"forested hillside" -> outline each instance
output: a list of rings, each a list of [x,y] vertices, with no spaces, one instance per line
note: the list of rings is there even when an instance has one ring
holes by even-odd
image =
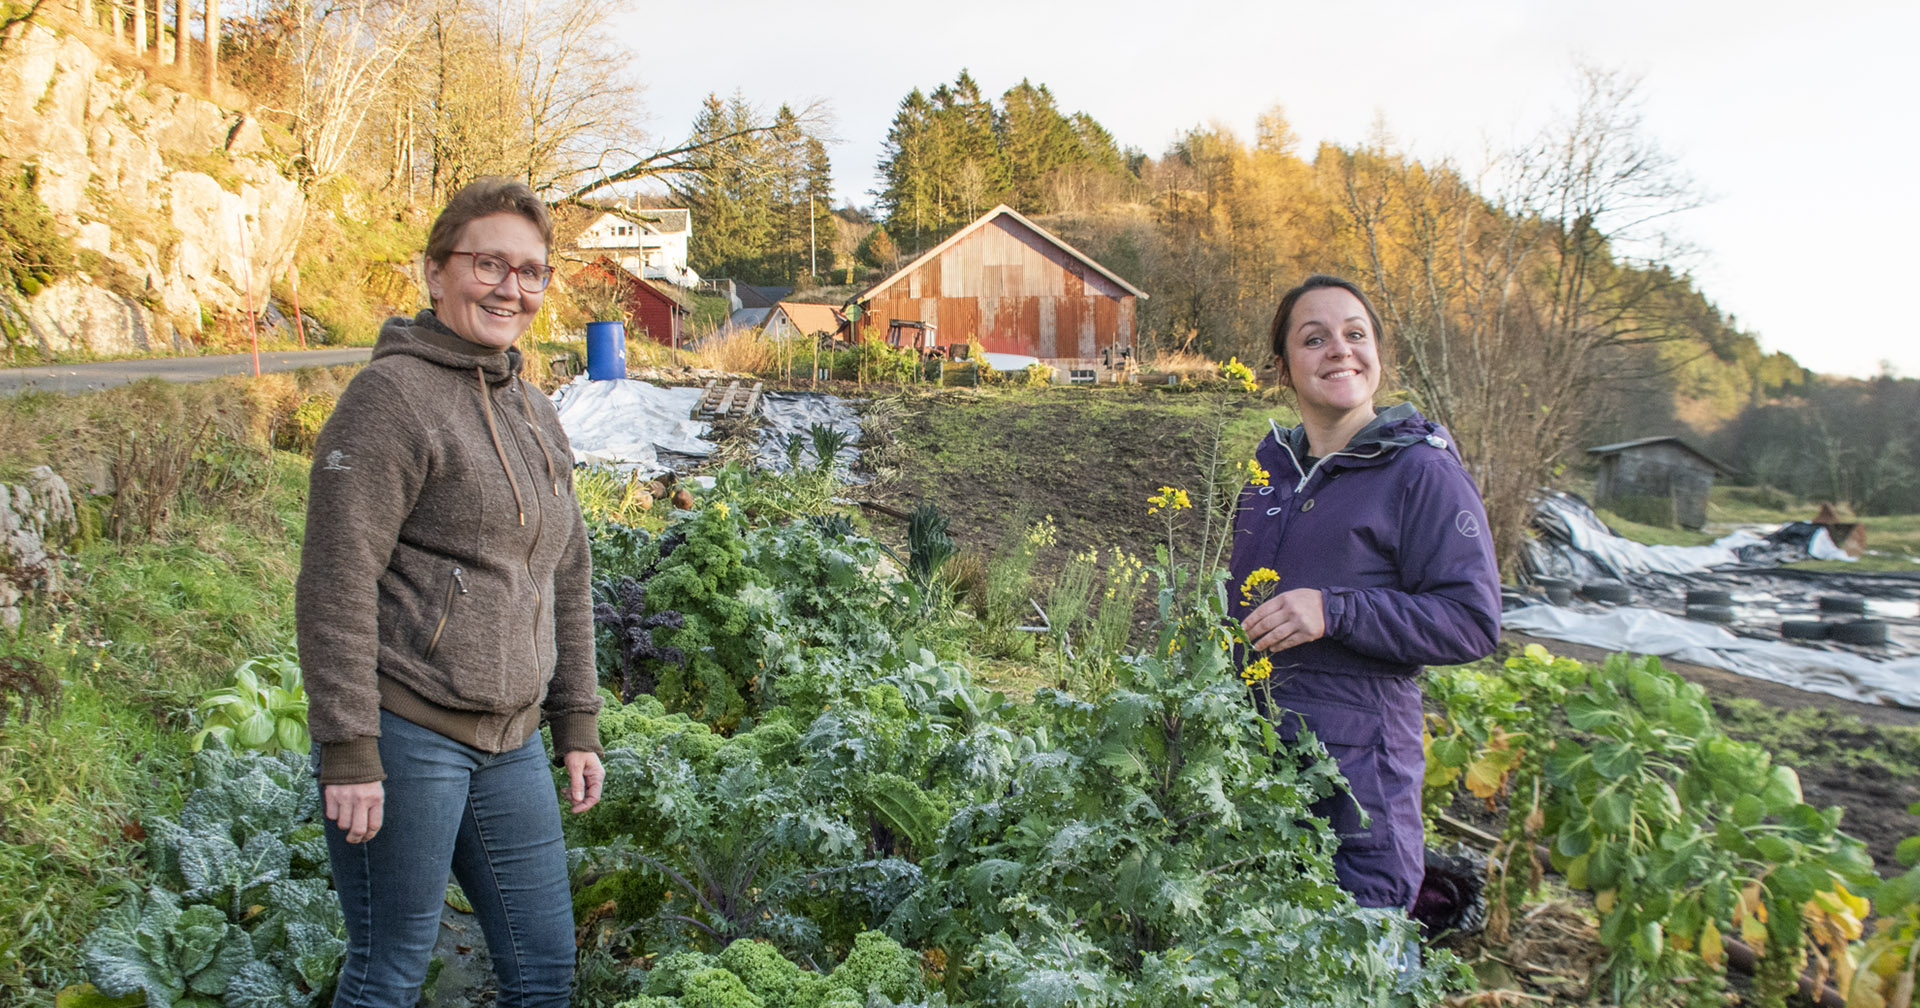
[[[1826,381],[1784,354],[1770,354],[1696,283],[1665,225],[1700,201],[1701,188],[1642,128],[1635,81],[1600,69],[1578,71],[1579,105],[1524,144],[1473,167],[1409,155],[1383,124],[1361,141],[1304,149],[1278,104],[1246,136],[1216,122],[1170,137],[1115,137],[1092,110],[1063,110],[1044,81],[1024,78],[995,97],[966,70],[903,95],[872,176],[871,205],[833,207],[832,107],[755,94],[711,95],[685,129],[643,130],[645,76],[613,37],[614,0],[515,7],[368,1],[342,7],[283,2],[224,17],[184,4],[177,19],[142,19],[132,39],[92,5],[47,2],[12,14],[0,60],[28,60],[34,31],[82,39],[159,88],[179,87],[261,124],[260,141],[304,199],[304,222],[255,254],[278,301],[299,293],[333,339],[364,340],[378,317],[418,302],[410,263],[431,210],[453,189],[485,173],[523,177],[558,204],[624,200],[692,209],[690,265],[703,276],[842,292],[883,275],[1001,202],[1035,219],[1150,294],[1138,309],[1142,348],[1261,362],[1276,294],[1310,272],[1341,272],[1376,293],[1403,393],[1450,426],[1500,510],[1494,521],[1511,544],[1528,490],[1581,463],[1585,446],[1642,435],[1683,433],[1760,482],[1874,511],[1920,508],[1920,448],[1895,418],[1916,396],[1912,380]],[[129,213],[104,222],[47,206],[41,152],[8,150],[0,199],[9,287],[25,299],[63,275],[101,276],[102,262],[71,240],[111,229],[114,249],[149,250],[155,272],[174,269],[179,224]],[[194,313],[166,301],[174,329],[213,347],[246,305],[237,283]],[[233,148],[174,159],[219,179],[240,170]],[[548,327],[585,317],[561,288]],[[1870,450],[1834,432],[1878,431]],[[118,283],[129,299],[154,298],[136,282]],[[10,117],[37,114],[25,95]]]

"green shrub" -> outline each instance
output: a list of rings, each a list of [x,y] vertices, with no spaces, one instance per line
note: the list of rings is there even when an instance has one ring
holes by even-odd
[[[60,230],[47,208],[34,191],[35,167],[0,161],[0,273],[23,294],[30,297],[47,284],[72,269],[74,253],[70,242]]]

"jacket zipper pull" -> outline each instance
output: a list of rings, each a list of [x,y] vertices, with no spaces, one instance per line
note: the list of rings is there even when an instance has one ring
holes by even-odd
[[[456,583],[459,593],[463,595],[467,594],[468,590],[465,584],[463,572],[462,568],[456,566],[453,570],[453,577]]]

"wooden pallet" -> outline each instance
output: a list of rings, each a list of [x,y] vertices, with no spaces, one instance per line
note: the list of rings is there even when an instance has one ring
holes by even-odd
[[[731,416],[747,417],[753,414],[763,390],[764,382],[755,382],[750,389],[743,389],[740,381],[733,381],[724,387],[718,386],[718,379],[710,379],[704,389],[693,415],[697,419],[716,419]]]

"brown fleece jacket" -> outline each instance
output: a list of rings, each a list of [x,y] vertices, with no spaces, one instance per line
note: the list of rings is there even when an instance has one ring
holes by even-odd
[[[546,719],[552,726],[555,752],[599,751],[587,534],[571,482],[572,453],[552,403],[516,377],[521,354],[468,344],[426,310],[413,319],[392,318],[383,326],[370,364],[352,380],[317,440],[296,605],[298,645],[307,689],[311,735],[320,748],[323,784],[384,780],[377,746],[380,708],[487,753],[520,747]]]

